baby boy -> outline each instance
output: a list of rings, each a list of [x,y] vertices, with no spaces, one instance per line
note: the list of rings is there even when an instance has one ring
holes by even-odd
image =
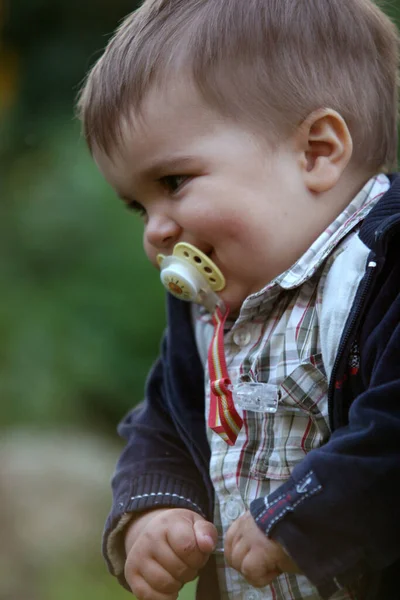
[[[125,418],[118,431],[127,441],[113,480],[114,504],[105,529],[104,549],[111,571],[141,600],[174,600],[183,584],[199,576],[199,598],[260,599],[395,599],[393,584],[400,558],[400,532],[395,484],[400,475],[400,324],[400,178],[387,174],[396,163],[398,34],[390,19],[370,0],[148,0],[120,26],[84,85],[79,104],[87,142],[101,172],[125,203],[142,217],[144,253],[157,268],[181,252],[180,266],[206,281],[201,295],[187,293],[186,303],[179,277],[170,281],[167,309],[168,322],[160,357],[148,378],[145,401]]]

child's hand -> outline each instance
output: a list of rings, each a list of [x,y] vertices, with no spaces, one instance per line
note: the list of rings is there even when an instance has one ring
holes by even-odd
[[[259,528],[252,517],[250,511],[246,513],[234,522],[228,530],[225,541],[225,557],[228,564],[241,573],[248,583],[255,587],[263,587],[269,584],[282,572],[295,573],[301,573],[297,566],[283,549],[281,545],[267,537]]]
[[[175,600],[183,584],[193,580],[197,577],[199,569],[205,565],[217,542],[217,532],[213,524],[207,521],[195,512],[186,509],[166,508],[147,512],[135,519],[129,527],[125,539],[125,545],[127,557],[125,568],[125,577],[134,595],[140,600]]]

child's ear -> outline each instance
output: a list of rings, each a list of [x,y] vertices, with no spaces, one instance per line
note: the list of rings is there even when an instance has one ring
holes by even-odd
[[[301,155],[301,166],[305,183],[309,190],[316,193],[326,192],[333,188],[338,181],[349,162],[352,156],[353,150],[352,138],[346,123],[339,113],[331,109],[321,109],[310,114],[300,127],[297,134]]]

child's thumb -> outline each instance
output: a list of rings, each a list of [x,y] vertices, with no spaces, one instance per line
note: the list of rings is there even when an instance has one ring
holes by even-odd
[[[201,552],[206,554],[210,554],[215,548],[217,544],[218,535],[215,526],[211,523],[201,518],[195,521],[193,526],[197,544]]]

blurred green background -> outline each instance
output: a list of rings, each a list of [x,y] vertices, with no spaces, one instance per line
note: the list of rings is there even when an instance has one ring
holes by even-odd
[[[141,222],[126,210],[99,176],[84,145],[74,113],[74,102],[81,82],[121,18],[136,7],[134,0],[87,0],[78,4],[65,0],[0,0],[0,403],[0,600],[116,600],[130,597],[107,573],[99,551],[101,532],[110,501],[109,479],[122,444],[115,435],[116,424],[126,411],[141,399],[145,375],[156,355],[164,320],[163,292],[156,272],[147,265],[141,246]],[[400,14],[400,0],[386,3],[393,17]],[[193,585],[185,588],[182,596],[193,598]]]
[[[80,136],[80,127],[74,116],[74,102],[82,79],[122,17],[135,8],[135,2],[124,0],[87,0],[81,3],[59,0],[0,0],[0,396],[1,400],[0,423],[0,600],[104,600],[130,597],[107,572],[100,553],[101,530],[110,504],[109,479],[122,444],[115,434],[116,423],[142,396],[145,375],[158,352],[159,339],[164,323],[164,296],[156,271],[147,264],[141,248],[141,222],[123,207],[100,177]]]

